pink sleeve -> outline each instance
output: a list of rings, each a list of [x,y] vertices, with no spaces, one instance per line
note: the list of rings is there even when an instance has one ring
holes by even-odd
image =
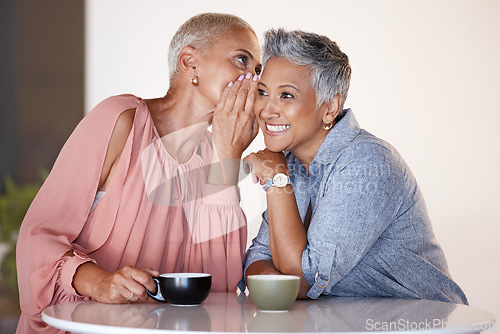
[[[102,102],[80,122],[62,149],[48,177],[32,203],[21,225],[16,251],[19,292],[21,309],[24,314],[30,317],[39,317],[42,310],[49,305],[68,299],[78,297],[71,285],[73,275],[77,267],[85,261],[76,257],[63,258],[64,254],[72,249],[85,251],[73,243],[81,231],[87,219],[96,193],[108,143],[118,116],[125,110],[137,107],[138,99],[132,96],[120,96],[110,98]]]
[[[208,205],[224,205],[237,206],[239,209],[240,201],[240,190],[238,186],[224,186],[218,185],[206,184],[205,193],[202,200],[202,203]]]
[[[56,284],[56,291],[59,291],[61,293],[55,295],[56,303],[63,302],[68,297],[82,297],[77,293],[72,284],[74,274],[79,266],[84,263],[91,262],[95,263],[97,262],[90,258],[84,258],[76,256],[67,256],[62,258],[58,265],[57,272],[58,278]]]

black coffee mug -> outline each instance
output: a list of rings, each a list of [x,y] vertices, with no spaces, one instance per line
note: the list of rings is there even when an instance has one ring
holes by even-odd
[[[158,277],[153,277],[157,286],[157,292],[154,296],[148,289],[149,296],[155,300],[161,302],[168,302],[172,305],[181,305],[185,306],[192,305],[199,305],[207,298],[210,292],[212,279],[211,274],[201,273],[169,273],[167,274],[163,274]]]

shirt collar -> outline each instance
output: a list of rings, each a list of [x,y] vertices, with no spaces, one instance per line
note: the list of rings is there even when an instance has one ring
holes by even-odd
[[[311,165],[318,164],[327,164],[332,161],[332,157],[337,155],[340,150],[347,144],[353,140],[359,133],[361,129],[351,109],[345,109],[345,113],[341,120],[331,129],[320,146],[311,164]],[[292,153],[287,151],[285,154],[290,168],[294,168],[295,173],[306,175],[304,168],[298,168],[302,166],[300,162]]]
[[[342,147],[343,147],[354,139],[359,133],[361,129],[351,109],[346,109],[345,114],[339,122],[330,130],[317,152],[311,164],[318,163],[327,163],[331,162],[332,157],[338,154]]]

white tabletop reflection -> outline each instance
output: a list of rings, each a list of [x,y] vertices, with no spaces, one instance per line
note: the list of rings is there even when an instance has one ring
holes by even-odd
[[[43,311],[42,317],[45,322],[56,328],[78,333],[158,333],[189,332],[236,333],[240,332],[257,333],[293,333],[297,332],[308,333],[324,332],[329,333],[363,333],[376,331],[396,333],[410,332],[414,334],[419,333],[477,333],[491,328],[495,322],[493,313],[473,307],[448,303],[422,300],[386,298],[362,298],[324,297],[317,300],[306,300],[296,301],[288,312],[276,313],[262,312],[257,309],[250,297],[231,293],[211,293],[205,302],[199,306],[183,307],[154,303],[110,305],[90,301],[66,303],[52,306]]]

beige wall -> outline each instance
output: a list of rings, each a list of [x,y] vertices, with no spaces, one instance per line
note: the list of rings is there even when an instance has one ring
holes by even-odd
[[[447,256],[452,275],[465,291],[472,305],[490,310],[500,317],[500,267],[497,258],[500,248],[496,239],[500,233],[500,216],[497,211],[500,206],[500,158],[498,125],[500,121],[500,35],[500,2],[480,0],[470,1],[401,0],[387,1],[254,1],[249,2],[213,1],[166,2],[162,1],[87,0],[86,111],[108,95],[130,92],[145,98],[164,95],[168,85],[167,48],[171,37],[180,24],[192,15],[206,11],[227,12],[240,15],[253,25],[260,37],[266,28],[282,26],[303,29],[325,34],[337,41],[350,58],[353,71],[352,84],[346,106],[353,109],[363,127],[394,145],[403,155],[416,175],[425,196],[436,234]],[[249,217],[250,236],[255,235],[259,224],[259,212],[266,208],[262,192],[247,179],[242,183],[243,205]],[[258,137],[252,148],[262,147],[262,138]]]

